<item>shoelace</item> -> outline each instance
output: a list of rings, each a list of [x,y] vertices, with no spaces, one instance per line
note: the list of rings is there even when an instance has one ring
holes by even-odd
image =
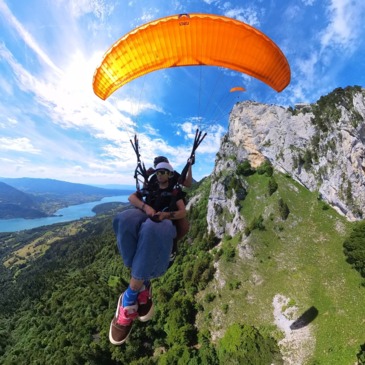
[[[116,323],[120,325],[128,325],[138,316],[138,312],[133,308],[125,308],[121,307],[118,314],[118,318]]]
[[[148,300],[150,295],[150,291],[149,288],[146,288],[146,289],[140,292],[138,296],[138,303],[141,304],[146,304]]]

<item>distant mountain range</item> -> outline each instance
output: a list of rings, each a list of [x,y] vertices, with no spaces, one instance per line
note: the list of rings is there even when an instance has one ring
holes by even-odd
[[[53,215],[59,209],[71,205],[81,204],[87,202],[99,200],[104,197],[118,195],[129,195],[134,189],[113,189],[97,187],[83,184],[72,183],[53,179],[23,178],[0,178],[0,219],[23,218],[27,219],[44,217]]]

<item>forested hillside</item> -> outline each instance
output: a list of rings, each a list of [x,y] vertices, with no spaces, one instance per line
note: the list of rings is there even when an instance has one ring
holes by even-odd
[[[52,179],[30,178],[0,178],[0,181],[12,186],[21,191],[33,194],[45,194],[58,196],[63,195],[75,195],[79,194],[96,195],[101,195],[107,193],[111,195],[126,194],[131,190],[127,189],[106,189],[99,187],[84,184],[74,183]]]
[[[35,218],[44,217],[47,215],[39,209],[40,207],[36,200],[29,195],[5,183],[0,181],[0,219],[7,219],[16,217],[31,218]]]
[[[187,238],[180,247],[178,258],[163,278],[153,281],[156,314],[149,323],[136,322],[127,343],[119,347],[110,344],[108,338],[109,327],[120,292],[124,290],[129,276],[118,254],[111,225],[112,215],[98,216],[82,224],[72,235],[63,237],[48,245],[43,254],[21,266],[14,264],[7,269],[1,264],[0,329],[0,364],[16,364],[134,364],[195,364],[291,364],[280,343],[286,334],[275,325],[272,305],[273,293],[300,292],[300,284],[304,296],[295,298],[285,306],[292,309],[301,303],[309,288],[312,294],[309,303],[317,308],[318,315],[299,323],[299,327],[309,328],[314,341],[314,347],[306,359],[306,364],[348,365],[353,363],[363,355],[361,351],[362,339],[359,324],[363,322],[364,287],[361,287],[361,276],[347,262],[341,246],[346,236],[351,243],[352,225],[306,190],[283,175],[275,175],[276,189],[268,191],[274,177],[252,172],[247,178],[247,193],[240,202],[242,215],[252,219],[248,229],[234,237],[226,236],[222,241],[207,233],[207,206],[211,183],[209,178],[204,180],[189,194],[191,203],[189,214],[191,228]],[[318,242],[306,242],[307,250],[299,243],[308,236],[308,230],[319,233]],[[7,238],[3,235],[1,244],[11,246],[16,238],[14,234]],[[282,195],[289,211],[284,214],[277,202]],[[242,256],[242,241],[250,243],[251,251]],[[334,333],[331,328],[325,328],[331,323],[349,333]],[[342,229],[340,233],[329,229],[334,221]],[[341,293],[332,297],[337,283],[341,286]],[[43,233],[43,245],[51,235],[52,227],[48,233]],[[327,266],[317,270],[315,263],[329,262]],[[0,258],[4,261],[10,256],[7,249]],[[263,207],[268,207],[270,214],[266,213]],[[291,253],[287,261],[282,257]]]
[[[0,219],[22,218],[29,219],[44,217],[53,215],[58,209],[72,205],[75,205],[87,202],[96,201],[108,196],[124,195],[128,195],[133,191],[126,189],[108,189],[82,184],[71,183],[63,181],[51,179],[23,178],[0,178]]]

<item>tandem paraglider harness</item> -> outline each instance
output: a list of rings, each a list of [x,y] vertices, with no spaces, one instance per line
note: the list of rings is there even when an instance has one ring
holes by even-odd
[[[134,142],[130,140],[132,146],[137,156],[137,164],[134,175],[136,182],[136,188],[138,197],[147,204],[150,205],[159,206],[161,201],[167,198],[170,198],[169,206],[166,206],[162,211],[172,211],[176,210],[177,196],[185,198],[186,193],[182,191],[182,186],[190,166],[195,163],[195,151],[208,133],[203,134],[197,128],[191,153],[189,158],[179,177],[177,179],[173,179],[166,191],[162,192],[160,190],[157,181],[153,179],[150,179],[151,175],[140,158],[139,142],[137,136],[134,137]],[[177,241],[175,238],[173,245],[173,249],[171,255],[169,268],[171,266],[176,256],[177,250]],[[156,223],[160,221],[151,217]]]

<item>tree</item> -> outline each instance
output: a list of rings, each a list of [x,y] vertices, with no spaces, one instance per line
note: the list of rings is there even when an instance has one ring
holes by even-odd
[[[257,328],[249,325],[236,323],[228,328],[223,338],[219,342],[217,350],[220,365],[221,364],[228,364],[237,365],[241,364],[250,365],[257,365],[277,363],[281,360],[280,353],[278,346],[274,339],[262,335]]]
[[[245,160],[237,166],[237,174],[239,175],[248,176],[252,175],[255,171],[253,170],[249,161],[247,160]]]
[[[168,305],[168,314],[164,328],[167,335],[166,341],[171,346],[178,344],[186,346],[192,344],[196,338],[196,329],[194,326],[196,311],[194,307],[193,299],[188,296],[182,291],[174,294]]]
[[[282,198],[281,197],[278,201],[280,217],[284,220],[286,220],[290,212],[288,205],[284,202]]]
[[[365,365],[365,342],[364,344],[360,346],[360,351],[357,355],[358,363],[360,365]]]
[[[358,271],[359,271],[362,276],[365,277],[365,222],[363,221],[357,223],[354,228],[349,237],[343,242],[344,252],[347,257],[347,261]]]
[[[260,175],[262,175],[266,173],[267,176],[270,177],[273,175],[274,170],[269,160],[265,160],[257,169],[257,173]]]
[[[278,188],[278,185],[274,177],[271,177],[268,183],[268,193],[270,197]]]

